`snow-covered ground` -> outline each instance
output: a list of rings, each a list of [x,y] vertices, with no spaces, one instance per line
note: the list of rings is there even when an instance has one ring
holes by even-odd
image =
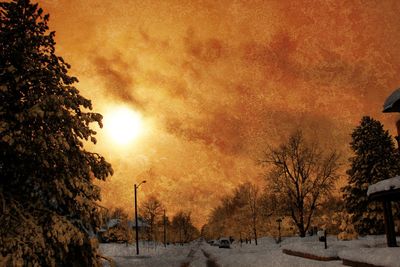
[[[177,245],[170,245],[166,248],[160,245],[157,246],[140,244],[140,256],[136,257],[136,249],[134,246],[122,244],[101,244],[100,247],[103,254],[114,259],[117,265],[121,267],[128,266],[151,266],[156,267],[160,266],[167,267],[171,266],[182,267],[188,266],[193,267],[203,267],[207,266],[224,267],[230,267],[293,266],[308,266],[312,267],[329,266],[342,266],[342,260],[328,261],[318,261],[284,254],[281,250],[286,249],[322,257],[338,257],[360,262],[364,262],[381,266],[400,267],[400,248],[386,248],[384,236],[371,236],[351,241],[340,241],[333,237],[328,237],[328,249],[324,250],[324,243],[317,240],[317,236],[304,238],[294,237],[283,238],[281,244],[276,244],[275,239],[268,237],[260,238],[257,247],[252,241],[252,244],[241,244],[236,243],[232,244],[231,249],[224,249],[208,245],[206,242],[196,241],[183,246]]]
[[[253,241],[252,244],[233,244],[232,249],[220,249],[217,247],[206,246],[205,250],[211,253],[215,258],[220,267],[245,267],[278,266],[286,267],[297,266],[311,267],[330,266],[342,266],[340,261],[323,262],[287,255],[283,253],[280,245],[276,243],[273,238],[266,237],[258,239],[258,246],[255,246]],[[283,239],[282,244],[299,241],[299,238],[289,238],[287,239]]]
[[[161,266],[181,266],[181,263],[185,262],[191,250],[197,248],[198,243],[187,244],[183,246],[177,245],[169,245],[166,249],[163,245],[143,244],[142,241],[139,245],[139,256],[136,255],[136,248],[134,245],[130,245],[113,243],[100,244],[100,252],[104,255],[113,259],[119,267],[132,266],[136,266],[140,267],[145,266],[152,266],[156,267]]]
[[[342,260],[344,259],[356,262],[361,262],[379,266],[400,267],[400,248],[387,248],[386,243],[386,238],[383,234],[379,236],[370,236],[362,237],[356,240],[346,241],[337,240],[335,237],[328,237],[328,249],[324,249],[324,243],[317,241],[316,237],[309,237],[302,239],[293,240],[293,242],[287,240],[282,246],[283,249],[314,255],[320,257],[337,257]]]

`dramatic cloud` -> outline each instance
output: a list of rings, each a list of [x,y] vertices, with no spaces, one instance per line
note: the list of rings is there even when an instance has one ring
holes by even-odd
[[[312,4],[308,1],[209,1],[105,1],[73,0],[69,1],[43,1],[44,8],[51,13],[51,26],[57,33],[57,50],[72,66],[72,72],[80,79],[79,88],[84,95],[92,99],[97,111],[105,113],[115,105],[129,105],[140,112],[149,129],[140,140],[128,147],[117,149],[101,131],[98,146],[94,147],[111,161],[116,172],[109,182],[103,184],[103,204],[107,206],[122,206],[132,213],[133,184],[143,178],[150,180],[140,190],[140,200],[150,195],[157,195],[172,213],[182,208],[192,210],[197,224],[201,224],[223,194],[228,192],[240,182],[251,181],[263,185],[262,168],[256,163],[268,145],[280,144],[293,130],[300,128],[311,138],[319,141],[328,149],[336,149],[342,153],[345,161],[349,153],[347,145],[351,131],[363,115],[370,115],[384,122],[387,128],[392,129],[395,116],[381,114],[383,101],[400,83],[400,4],[396,1],[352,1],[340,4],[333,0]]]

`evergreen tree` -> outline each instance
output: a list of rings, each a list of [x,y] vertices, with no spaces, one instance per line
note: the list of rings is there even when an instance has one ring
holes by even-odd
[[[84,150],[85,141],[96,142],[95,133],[88,125],[94,122],[101,126],[101,114],[89,112],[92,108],[91,101],[81,96],[74,86],[78,79],[68,75],[69,64],[55,54],[54,32],[50,32],[47,25],[49,18],[37,4],[31,4],[29,0],[0,1],[0,226],[0,266],[98,266],[97,244],[93,233],[100,224],[97,202],[100,198],[100,188],[93,183],[94,179],[104,179],[113,172],[110,165],[101,155]]]
[[[347,172],[348,176],[348,185],[343,188],[346,209],[350,213],[354,227],[358,234],[362,235],[369,234],[380,234],[384,233],[384,228],[383,211],[381,203],[369,201],[367,195],[368,186],[385,179],[393,177],[399,173],[399,166],[398,153],[396,152],[394,143],[388,132],[383,129],[383,125],[378,121],[370,117],[363,117],[359,126],[354,129],[350,145],[355,155],[350,159],[351,167]]]

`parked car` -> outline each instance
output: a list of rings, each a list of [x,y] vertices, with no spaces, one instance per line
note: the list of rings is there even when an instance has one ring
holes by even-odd
[[[223,238],[219,239],[219,248],[230,248],[230,244],[231,244],[229,239],[227,238]]]

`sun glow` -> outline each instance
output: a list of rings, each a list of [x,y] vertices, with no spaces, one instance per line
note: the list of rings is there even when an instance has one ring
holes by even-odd
[[[127,107],[119,107],[113,109],[107,113],[104,118],[104,126],[107,133],[114,143],[121,145],[126,145],[132,142],[140,136],[143,132],[143,123],[141,115],[133,110]]]

